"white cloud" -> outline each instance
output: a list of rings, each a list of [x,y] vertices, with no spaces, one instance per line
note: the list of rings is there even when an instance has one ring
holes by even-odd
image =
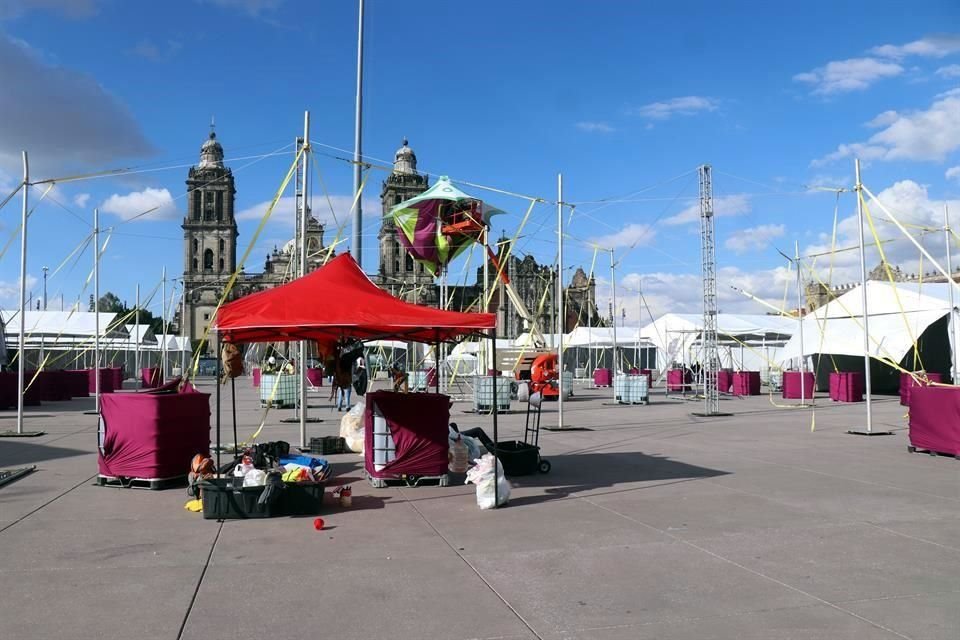
[[[902,180],[876,193],[878,198],[903,224],[916,226],[908,227],[916,236],[918,227],[942,229],[945,204],[952,212],[960,211],[960,200],[939,200],[931,198],[926,187],[911,180]],[[886,214],[866,194],[868,208],[880,239],[884,241],[883,250],[890,265],[900,266],[906,274],[915,273],[920,269],[920,255],[917,249],[887,218]],[[859,253],[855,250],[834,253],[832,260],[834,274],[832,280],[833,284],[860,282]],[[847,215],[838,222],[836,249],[857,247],[859,242],[855,200],[851,197],[840,202],[847,208]],[[817,241],[803,249],[803,255],[821,254],[815,265],[820,278],[826,282],[831,258],[827,256],[831,251],[830,235],[824,232]],[[932,255],[944,266],[945,256],[942,233],[919,240]],[[879,250],[874,246],[867,246],[865,250],[868,270],[880,263]],[[875,243],[869,225],[864,224],[864,238],[867,245]],[[923,260],[923,270],[929,272],[934,268],[927,259]]]
[[[899,64],[874,58],[854,58],[845,60],[832,61],[823,66],[804,73],[797,74],[793,77],[794,81],[811,85],[815,95],[827,95],[851,91],[863,90],[880,79],[898,76],[904,72],[904,68]]]
[[[945,179],[960,182],[960,166],[949,167],[945,172]]]
[[[50,177],[52,171],[97,167],[122,159],[147,156],[154,152],[154,147],[147,139],[129,109],[103,87],[90,75],[45,61],[41,53],[22,42],[0,33],[0,111],[0,167],[19,174],[22,148],[30,151],[32,178]]]
[[[782,224],[777,225],[773,224],[766,224],[739,230],[735,234],[728,237],[725,242],[724,246],[738,254],[746,253],[750,251],[767,249],[771,240],[783,236],[785,231],[785,226]]]
[[[258,16],[262,13],[275,10],[281,6],[284,0],[204,0],[209,3],[225,9],[236,9],[252,16]]]
[[[627,247],[642,246],[650,244],[653,240],[656,234],[656,230],[649,225],[643,224],[632,223],[625,226],[618,231],[610,234],[591,238],[589,242],[601,248],[612,249]]]
[[[714,216],[719,217],[728,217],[740,215],[750,212],[752,208],[749,196],[744,194],[733,194],[714,198]],[[700,209],[699,200],[697,199],[679,213],[664,219],[662,224],[673,226],[698,222],[700,218]]]
[[[159,62],[170,58],[176,54],[183,46],[180,42],[172,40],[168,40],[166,45],[159,45],[148,39],[145,39],[138,42],[136,46],[130,51],[133,54],[154,62]]]
[[[19,300],[20,278],[12,282],[0,280],[0,303],[4,308],[9,309],[18,308],[19,304]],[[27,273],[26,282],[26,287],[28,291],[37,285],[38,279]]]
[[[97,0],[0,0],[0,19],[16,18],[32,10],[45,10],[64,15],[69,18],[85,18],[97,13]]]
[[[173,220],[179,218],[180,214],[169,191],[165,188],[159,189],[148,187],[141,191],[129,193],[125,195],[113,194],[101,204],[100,209],[105,212],[115,215],[124,220],[129,220],[133,219],[154,221],[165,220]]]
[[[910,56],[918,56],[936,58],[941,58],[954,53],[960,52],[960,35],[947,34],[927,37],[901,45],[894,45],[888,44],[872,48],[869,53],[888,58],[900,59]]]
[[[351,210],[354,200],[354,196],[342,195],[331,195],[329,204],[326,197],[314,196],[312,204],[312,212],[315,218],[328,227],[331,231],[335,231],[337,226],[350,224],[352,215]],[[279,222],[292,228],[296,220],[295,199],[292,195],[279,200],[271,215],[271,221]],[[239,211],[235,217],[239,220],[260,220],[267,211],[271,201],[265,201]],[[362,202],[365,224],[369,225],[372,218],[379,220],[382,215],[381,206],[379,200],[363,198]]]
[[[75,205],[81,208],[86,208],[87,203],[90,199],[91,195],[87,193],[81,193],[74,196],[73,201]]]
[[[576,123],[576,127],[581,130],[590,133],[610,133],[615,131],[615,128],[604,122],[584,121]]]
[[[960,64],[951,64],[939,68],[935,71],[936,75],[947,78],[956,78],[960,77]]]
[[[833,152],[822,158],[813,161],[811,166],[818,166],[847,157],[858,157],[863,160],[898,160],[943,161],[947,155],[960,147],[960,88],[938,95],[929,109],[905,113],[890,111],[884,112],[869,122],[868,126],[882,129],[863,143],[842,144]]]
[[[684,96],[670,99],[666,101],[647,104],[630,110],[631,114],[646,118],[658,120],[664,120],[676,115],[694,115],[701,112],[715,111],[719,105],[718,100],[709,97],[697,96]]]
[[[702,278],[700,273],[655,272],[651,273],[628,273],[618,283],[618,306],[627,309],[628,324],[633,324],[639,313],[639,302],[635,293],[641,281],[645,303],[650,306],[649,313],[644,309],[642,315],[643,324],[650,322],[650,315],[656,318],[665,313],[702,313]],[[766,314],[770,309],[735,291],[730,287],[735,286],[779,307],[782,301],[784,285],[794,282],[795,276],[785,267],[752,271],[745,271],[737,267],[727,266],[718,268],[717,275],[718,308],[724,313]],[[600,281],[597,288],[598,306],[605,311],[610,294],[609,282]]]

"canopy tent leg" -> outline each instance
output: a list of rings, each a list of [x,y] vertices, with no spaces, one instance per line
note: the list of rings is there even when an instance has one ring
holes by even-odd
[[[498,435],[498,416],[497,383],[496,376],[494,376],[492,387],[492,407],[493,433],[494,449],[496,451],[499,440]],[[494,481],[495,495],[494,508],[499,508],[499,484],[498,480],[499,466],[499,461],[494,453]],[[496,374],[497,368],[496,343],[497,337],[497,331],[495,326],[492,330],[492,342],[491,349],[493,360],[493,369]]]
[[[237,431],[237,414],[236,405],[235,382],[235,378],[231,377],[231,389],[232,411],[232,421],[234,444],[234,450],[235,456],[238,452],[238,447],[239,445]]]
[[[216,437],[216,464],[218,476],[221,469],[221,393],[220,389],[221,385],[221,353],[221,338],[219,332],[217,333],[216,348],[217,358],[215,383],[216,385],[216,413],[215,417]]]

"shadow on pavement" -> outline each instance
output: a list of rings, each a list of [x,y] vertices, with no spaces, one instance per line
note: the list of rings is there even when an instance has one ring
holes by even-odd
[[[89,454],[92,452],[74,449],[4,439],[0,439],[0,466],[19,465],[59,459]]]
[[[618,452],[614,453],[591,453],[548,456],[552,468],[550,473],[507,478],[518,488],[543,488],[544,494],[529,496],[514,496],[509,504],[518,506],[566,498],[580,492],[606,488],[614,488],[625,483],[658,482],[662,484],[666,481],[683,481],[727,475],[731,472],[693,465],[662,456],[649,455],[639,452]],[[643,486],[624,487],[623,491],[631,491],[644,488]]]

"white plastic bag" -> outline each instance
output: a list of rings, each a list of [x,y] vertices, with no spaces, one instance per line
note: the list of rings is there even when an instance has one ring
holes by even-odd
[[[364,432],[363,417],[365,409],[365,401],[361,398],[341,419],[340,437],[344,438],[347,447],[351,452],[362,454],[364,449]]]
[[[525,402],[529,399],[530,395],[529,390],[529,385],[526,381],[522,381],[518,383],[517,392],[517,400],[521,402]]]
[[[477,503],[480,509],[485,510],[506,504],[509,500],[511,488],[503,473],[502,465],[489,453],[476,460],[476,465],[467,471],[465,483],[473,483],[477,486],[476,495]]]
[[[250,469],[243,477],[243,487],[264,486],[266,482],[266,472],[259,469]]]

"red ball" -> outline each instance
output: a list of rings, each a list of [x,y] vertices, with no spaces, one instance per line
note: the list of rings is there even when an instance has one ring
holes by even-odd
[[[316,518],[313,523],[316,530],[319,531],[323,529],[325,524],[323,519],[321,518]]]

